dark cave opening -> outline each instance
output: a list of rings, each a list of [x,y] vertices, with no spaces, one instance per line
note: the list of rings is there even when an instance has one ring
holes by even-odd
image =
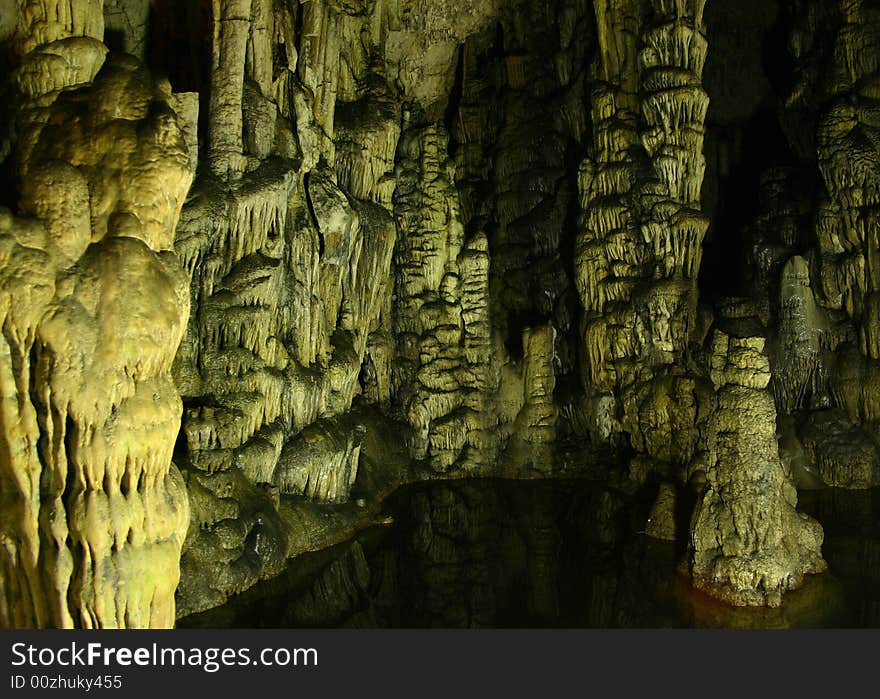
[[[111,52],[124,52],[125,46],[125,34],[120,30],[106,28],[104,35],[104,42]]]
[[[212,43],[214,31],[212,3],[208,0],[154,0],[151,6],[148,24],[148,44],[145,58],[149,68],[156,73],[167,76],[175,92],[197,92],[199,96],[199,134],[207,133],[210,96],[212,53]]]
[[[203,92],[209,88],[213,29],[213,14],[210,2],[203,0],[189,0],[185,3],[172,0],[156,0],[152,5],[149,22],[149,46],[147,54],[147,63],[151,70],[168,76],[175,91],[190,92]]]
[[[18,179],[15,172],[12,154],[15,137],[15,124],[18,101],[18,91],[15,84],[13,67],[14,63],[8,42],[0,40],[0,90],[0,205],[14,210],[18,199]]]
[[[716,127],[713,136],[716,149],[715,174],[722,194],[716,203],[710,230],[704,245],[704,256],[698,284],[703,298],[710,302],[726,296],[744,296],[749,294],[749,276],[750,244],[749,227],[758,215],[762,175],[769,169],[794,165],[794,160],[776,114],[762,109],[746,125],[729,128]]]
[[[90,272],[78,250],[51,258],[55,279],[35,328],[52,340],[56,315],[85,337],[94,324],[140,362],[146,351],[135,332],[145,322],[124,303],[85,319],[69,290],[131,287],[108,253],[135,248],[131,232],[149,239],[143,259],[181,262],[190,279],[154,275],[172,329],[192,323],[179,364],[166,357],[169,415],[183,402],[183,423],[149,435],[191,486],[194,529],[175,522],[181,573],[181,590],[165,590],[162,623],[229,598],[274,571],[275,560],[349,537],[361,527],[395,524],[389,492],[414,479],[560,478],[561,491],[540,485],[461,493],[444,485],[415,492],[396,514],[426,502],[413,527],[395,530],[429,552],[468,542],[473,530],[442,527],[456,522],[493,524],[463,560],[463,585],[498,540],[496,523],[522,536],[503,578],[513,591],[498,607],[521,612],[558,583],[597,608],[575,610],[574,622],[627,625],[639,605],[611,609],[609,599],[644,599],[642,571],[663,570],[662,587],[697,560],[696,547],[734,535],[696,514],[737,500],[769,544],[742,556],[744,567],[777,555],[792,573],[778,582],[781,595],[795,576],[819,570],[821,541],[803,526],[788,496],[796,489],[780,440],[785,413],[773,386],[805,390],[777,359],[782,290],[809,310],[785,319],[793,360],[824,329],[818,283],[845,277],[817,217],[831,203],[841,228],[862,214],[821,189],[829,157],[814,127],[823,124],[838,38],[820,38],[795,58],[790,50],[796,22],[834,34],[841,29],[823,0],[709,0],[704,27],[701,0],[673,2],[501,2],[477,24],[456,25],[463,8],[451,0],[421,3],[450,10],[420,17],[421,6],[396,7],[398,26],[374,2],[265,2],[283,25],[257,25],[257,16],[232,18],[239,34],[225,46],[208,0],[149,0],[134,32],[109,26],[102,38],[112,51],[130,48],[178,92],[199,92],[199,136],[205,144],[239,129],[228,151],[214,156],[187,200],[182,169],[188,151],[172,127],[173,148],[154,154],[146,138],[167,113],[160,93],[132,142],[99,137],[116,128],[112,108],[134,90],[110,94],[96,78],[94,119],[69,130],[42,129],[43,150],[22,153],[37,167],[59,154],[91,175],[82,202],[48,195],[41,204],[67,207],[94,259],[110,271]],[[19,104],[0,105],[1,204],[17,202],[13,126]],[[27,247],[53,242],[2,211],[0,225],[12,219],[21,289],[42,262]],[[861,375],[872,392],[878,351],[856,367],[830,375],[846,390]],[[114,402],[106,431],[108,444],[142,427]],[[827,446],[798,434],[813,461],[823,448],[850,474],[849,444]],[[391,564],[423,565],[391,549],[368,561],[377,582]],[[736,603],[772,605],[760,569]],[[783,525],[813,557],[805,564],[772,541]],[[780,283],[782,268],[796,254],[829,274],[809,280],[799,266]],[[335,569],[362,573],[369,547],[351,538],[352,557]],[[53,377],[32,373],[28,394],[39,412]],[[878,259],[874,226],[862,238],[850,228],[850,244],[864,247],[868,266]],[[873,329],[840,313],[833,341]],[[849,97],[856,103],[880,68],[868,60]],[[772,477],[787,497],[767,504],[753,493]],[[880,454],[871,429],[877,417],[865,418],[864,463]],[[91,459],[69,424],[63,452]],[[118,485],[123,497],[153,486],[137,474]],[[840,42],[851,54],[879,44],[858,34]],[[545,566],[529,595],[523,560]],[[593,482],[574,503],[563,478]],[[710,475],[730,498],[704,501]],[[48,206],[46,233],[69,243]],[[351,416],[370,428],[363,442],[351,437]],[[704,572],[716,563],[711,546],[698,551]],[[36,447],[40,463],[54,459],[45,436]],[[236,559],[217,556],[221,536],[229,540]],[[841,291],[878,293],[857,278]],[[127,227],[131,210],[143,210],[143,229]],[[571,528],[571,556],[553,553]],[[386,598],[413,609],[402,586]],[[27,370],[24,356],[7,360],[15,376]],[[792,108],[796,78],[808,92]],[[85,82],[61,83],[93,99]],[[697,292],[712,308],[690,311]],[[656,561],[649,538],[667,547]],[[109,371],[81,384],[116,380]],[[439,533],[435,542],[423,535],[426,522]],[[101,490],[117,489],[105,470]],[[556,576],[568,565],[573,581]]]
[[[706,11],[710,48],[705,71],[705,87],[710,99],[705,147],[706,171],[703,191],[704,209],[712,221],[705,240],[699,279],[700,296],[710,304],[724,297],[750,295],[751,239],[749,229],[760,212],[761,179],[769,169],[797,165],[796,160],[780,121],[781,104],[791,84],[794,65],[787,42],[789,20],[781,3],[745,0],[735,5],[709,3]]]

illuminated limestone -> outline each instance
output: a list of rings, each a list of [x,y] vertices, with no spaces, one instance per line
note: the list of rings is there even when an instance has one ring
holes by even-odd
[[[656,464],[673,464],[671,472],[681,486],[697,474],[708,481],[691,523],[691,569],[697,586],[738,605],[779,604],[783,592],[798,586],[805,574],[822,570],[820,526],[797,515],[795,490],[778,456],[774,399],[765,389],[771,375],[763,337],[747,334],[732,337],[717,329],[708,352],[711,387],[693,353],[702,341],[696,286],[708,220],[700,209],[704,170],[703,137],[709,99],[701,83],[707,52],[702,0],[678,2],[657,1],[646,8],[635,2],[596,3],[600,50],[597,80],[592,91],[593,147],[580,169],[581,217],[576,249],[576,281],[585,312],[584,337],[590,432],[605,435],[622,429],[636,451],[653,460],[635,459],[630,474],[640,479]],[[786,354],[777,383],[780,391],[798,393],[815,369],[821,320],[798,285],[804,268],[795,266],[783,291],[790,312],[779,340],[779,356],[793,348],[802,360]],[[653,536],[671,537],[669,513],[675,499],[665,483],[648,526]]]
[[[175,373],[189,406],[185,422],[195,506],[183,568],[214,571],[206,580],[190,579],[180,593],[187,609],[213,603],[277,569],[296,529],[283,519],[291,498],[344,503],[363,470],[359,456],[368,439],[347,416],[357,401],[404,422],[407,453],[420,466],[447,475],[553,472],[559,434],[588,433],[613,447],[628,443],[683,486],[686,466],[706,453],[702,440],[717,401],[698,350],[710,322],[697,314],[697,279],[707,221],[701,209],[703,131],[708,99],[701,82],[707,49],[702,2],[594,3],[600,53],[596,72],[587,76],[589,8],[563,1],[557,25],[521,2],[506,11],[492,3],[432,3],[405,11],[396,3],[308,3],[274,12],[272,22],[255,3],[216,5],[215,85],[232,62],[231,80],[215,93],[214,120],[208,146],[214,176],[199,183],[179,227],[176,248],[192,278],[193,318]],[[479,66],[490,50],[498,53],[497,95]],[[566,275],[565,234],[577,218],[573,274]],[[584,138],[591,142],[574,187],[570,160]],[[576,374],[583,374],[586,395],[558,396]],[[547,37],[554,46],[552,71],[541,62]],[[277,44],[270,59],[264,41],[267,32]],[[581,298],[582,318],[570,291],[572,284]],[[527,36],[526,25],[535,27],[541,46]],[[267,554],[254,556],[256,537]]]
[[[356,480],[360,451],[366,428],[360,424],[349,430],[335,422],[322,423],[316,422],[306,428],[282,451],[273,479],[282,494],[302,494],[320,502],[342,502],[348,499],[350,490]]]
[[[119,38],[119,43],[112,48],[119,50],[132,55],[143,61],[147,60],[150,17],[153,0],[104,0],[103,5],[104,24],[106,32],[116,34]]]
[[[466,453],[480,447],[471,441],[479,436],[487,418],[482,408],[493,392],[488,317],[488,261],[484,240],[477,238],[467,243],[458,214],[458,197],[452,182],[452,167],[446,157],[447,132],[437,123],[403,132],[396,173],[395,214],[401,230],[396,255],[396,283],[398,304],[395,310],[395,329],[399,350],[393,366],[393,385],[414,433],[411,449],[415,459],[429,459],[433,468],[446,471],[459,460],[476,458]]]
[[[693,383],[674,375],[683,373],[685,356],[696,313],[696,281],[707,222],[700,210],[700,193],[705,165],[702,151],[703,127],[708,99],[700,84],[707,48],[702,18],[703,2],[655,3],[643,17],[637,3],[597,4],[601,63],[591,99],[593,114],[593,139],[591,155],[580,167],[581,221],[576,247],[576,283],[586,312],[584,340],[587,357],[586,388],[596,396],[609,396],[622,403],[627,431],[641,433],[642,413],[663,411],[658,421],[664,434],[673,423],[693,428],[697,419]],[[691,438],[672,439],[680,445],[670,453],[669,440],[638,441],[636,446],[658,459],[687,463]],[[683,400],[665,400],[665,407],[653,407],[652,402],[669,391],[648,385],[656,381],[672,386]],[[624,26],[641,27],[642,48],[638,49],[638,35]],[[647,168],[633,155],[639,147],[648,163]],[[602,432],[600,415],[593,415],[594,431]]]
[[[837,3],[838,23],[831,54],[828,58],[830,80],[818,87],[827,93],[830,105],[820,117],[816,142],[819,168],[829,196],[820,208],[816,230],[821,264],[821,292],[825,303],[830,307],[843,309],[858,327],[860,350],[871,359],[878,358],[878,346],[872,338],[876,328],[874,296],[877,276],[875,252],[877,243],[870,232],[876,213],[877,198],[876,185],[878,154],[875,142],[878,126],[874,105],[875,96],[872,84],[880,69],[872,55],[876,44],[876,11],[861,1]]]
[[[245,75],[245,60],[251,16],[251,0],[214,0],[214,61],[212,73],[211,106],[209,111],[210,129],[209,161],[213,171],[218,175],[243,170],[242,105]]]
[[[815,162],[822,185],[818,203],[811,205],[810,227],[786,226],[777,234],[764,225],[763,256],[769,273],[777,263],[778,299],[774,299],[776,330],[770,347],[774,392],[779,411],[790,416],[809,461],[824,483],[861,489],[876,483],[877,454],[875,422],[880,414],[880,346],[877,341],[878,242],[875,233],[878,209],[876,186],[880,153],[877,146],[876,81],[880,68],[875,57],[880,13],[862,0],[843,0],[828,4],[806,3],[795,12],[790,45],[797,65],[797,81],[785,103],[789,140]],[[789,190],[777,195],[776,209],[794,208],[784,200],[794,198]],[[781,216],[770,222],[778,229]]]
[[[393,206],[392,198],[395,186],[394,171],[394,162],[401,130],[399,113],[388,97],[364,98],[355,102],[339,106],[336,113],[337,178],[340,184],[355,197],[362,200],[372,200],[390,211]]]
[[[16,25],[12,38],[13,50],[19,60],[25,57],[39,47],[72,37],[89,37],[100,41],[103,37],[104,29],[103,0],[15,0]]]
[[[192,179],[189,154],[177,117],[169,105],[171,90],[124,56],[100,66],[106,51],[94,40],[69,34],[94,34],[101,25],[99,2],[96,19],[80,14],[87,2],[39,10],[40,3],[25,3],[33,26],[21,46],[42,45],[23,60],[18,82],[29,103],[22,119],[18,153],[22,212],[37,218],[2,217],[2,312],[6,331],[0,354],[2,425],[0,472],[3,496],[0,625],[15,627],[170,627],[174,624],[180,553],[189,516],[186,488],[170,458],[180,425],[181,401],[169,371],[190,310],[187,283],[171,248],[178,216]]]
[[[692,518],[691,545],[691,570],[696,586],[733,604],[780,606],[783,592],[799,587],[805,574],[822,572],[827,567],[820,552],[823,536],[821,525],[796,510],[797,496],[790,474],[780,460],[775,430],[776,414],[773,397],[766,388],[771,376],[764,340],[754,326],[757,320],[728,321],[726,328],[712,331],[711,378],[716,391],[716,405],[708,423],[706,451],[692,468],[703,470],[706,483]]]
[[[877,342],[877,239],[871,232],[877,215],[876,181],[880,156],[875,145],[878,126],[873,101],[875,96],[871,85],[880,68],[871,57],[876,40],[876,11],[858,2],[839,2],[834,8],[839,23],[830,54],[826,57],[830,80],[812,87],[826,95],[830,105],[820,116],[816,141],[819,169],[829,197],[820,204],[816,227],[818,246],[817,272],[811,281],[818,302],[826,308],[844,312],[852,321],[858,334],[857,347],[865,358],[861,363],[869,365],[880,357],[880,346]],[[875,402],[872,396],[864,395],[867,414],[853,417],[856,423],[876,418],[869,406]],[[869,392],[875,382],[867,381],[859,393]],[[815,74],[804,69],[805,80]],[[795,92],[792,103],[801,96]]]
[[[192,277],[192,294],[197,303],[186,343],[176,361],[176,377],[190,407],[183,422],[194,476],[204,487],[193,507],[193,518],[183,560],[184,572],[211,567],[213,576],[191,582],[211,588],[181,588],[187,610],[213,604],[216,597],[249,587],[261,576],[277,572],[287,551],[287,535],[277,512],[277,495],[303,494],[320,501],[346,501],[357,471],[360,438],[329,421],[320,429],[314,421],[347,413],[361,388],[358,378],[380,310],[386,307],[394,232],[390,215],[375,204],[352,202],[324,172],[315,171],[300,180],[289,161],[273,157],[218,196],[217,189],[196,190],[178,231],[177,249]],[[253,556],[249,542],[260,531],[266,556]],[[233,497],[213,481],[235,483]],[[217,531],[226,531],[219,557]]]
[[[212,4],[214,29],[209,118],[208,162],[213,173],[218,176],[239,175],[248,168],[248,156],[255,159],[265,158],[272,152],[275,142],[277,108],[273,100],[271,40],[275,32],[274,14],[269,0],[214,0]]]
[[[192,293],[197,302],[186,344],[176,361],[176,377],[190,407],[183,422],[194,476],[206,489],[193,508],[193,519],[183,559],[184,572],[210,567],[215,573],[200,582],[213,590],[183,588],[187,609],[213,604],[214,597],[243,589],[283,564],[288,542],[276,508],[278,495],[304,494],[319,501],[345,501],[356,476],[361,436],[330,421],[318,425],[315,420],[346,414],[360,388],[358,379],[371,335],[390,290],[389,271],[395,234],[389,214],[375,204],[353,204],[328,176],[315,170],[304,183],[286,161],[272,157],[250,175],[245,175],[224,194],[220,208],[214,191],[196,192],[179,228],[177,250],[192,275]],[[248,541],[262,531],[264,556],[253,556]],[[217,531],[226,528],[222,558],[216,548]],[[234,482],[234,497],[213,482]],[[232,496],[233,510],[223,506]]]
[[[763,233],[779,224],[778,238],[756,241],[756,279],[769,329],[766,351],[754,333],[735,338],[733,355],[705,343],[713,310],[697,307],[697,283],[707,222],[703,209],[706,32],[700,0],[327,1],[217,0],[205,9],[212,34],[201,134],[196,93],[174,94],[167,81],[152,81],[127,57],[106,58],[98,2],[21,2],[9,34],[22,106],[15,121],[21,197],[16,215],[3,215],[12,336],[5,385],[9,397],[32,391],[15,372],[31,361],[52,391],[32,398],[31,422],[60,442],[54,452],[30,446],[35,460],[96,459],[116,473],[117,445],[85,458],[62,398],[94,395],[67,386],[56,359],[91,377],[86,358],[97,354],[102,380],[123,387],[100,397],[117,410],[75,413],[134,449],[161,436],[156,472],[168,466],[181,394],[186,408],[176,445],[192,506],[178,598],[181,614],[213,605],[279,570],[289,554],[320,545],[332,527],[313,512],[343,512],[348,523],[362,495],[369,501],[386,448],[407,456],[413,471],[434,476],[542,475],[593,467],[588,448],[631,454],[630,477],[663,480],[649,532],[670,539],[684,483],[734,489],[746,525],[757,528],[754,481],[767,476],[783,494],[759,501],[784,532],[756,548],[736,542],[717,498],[706,494],[694,535],[694,569],[714,592],[730,582],[740,603],[772,603],[811,566],[792,557],[790,540],[807,541],[790,514],[784,465],[816,460],[816,478],[855,488],[873,482],[877,454],[869,432],[880,413],[875,266],[873,60],[858,1],[841,4],[829,89],[819,124],[818,163],[825,191],[813,252],[796,226],[811,210],[766,215]],[[80,582],[87,625],[168,623],[143,611],[121,619]],[[108,262],[146,289],[104,312],[99,289],[127,288]],[[179,502],[158,531],[177,547],[186,509]],[[768,441],[776,415],[767,403],[767,353],[785,464]],[[120,356],[149,355],[120,376],[105,354],[118,341]],[[772,198],[785,199],[789,175],[776,171],[764,183]],[[115,23],[121,10],[143,13],[144,3],[118,0],[104,8]],[[172,468],[165,485],[179,501],[181,483]],[[204,161],[184,207],[184,194],[197,168],[200,139]],[[153,325],[162,350],[136,332]],[[167,367],[189,317],[169,384]],[[137,414],[144,439],[125,438]],[[754,442],[761,458],[734,463]],[[147,37],[139,21],[123,43]],[[182,282],[169,251],[172,247],[190,283]],[[719,531],[722,560],[706,543]],[[132,323],[118,328],[110,313],[123,314]]]
[[[492,470],[499,447],[514,433],[535,465],[548,470],[557,412],[554,406],[556,333],[546,325],[525,332],[526,357],[508,362],[501,337],[492,335],[489,304],[489,246],[484,232],[464,236],[447,133],[436,120],[450,93],[458,43],[488,25],[499,8],[491,3],[428,3],[413,14],[392,1],[363,4],[311,2],[270,12],[253,2],[215,4],[214,89],[209,120],[208,159],[213,175],[198,182],[183,215],[175,247],[192,279],[193,316],[174,373],[188,408],[183,424],[194,483],[198,485],[183,571],[211,569],[215,574],[181,587],[180,599],[187,610],[210,604],[276,570],[288,543],[277,505],[298,494],[321,502],[346,502],[359,470],[360,426],[345,421],[357,397],[408,423],[414,434],[408,445],[410,455],[437,470]],[[273,542],[267,557],[254,556],[246,543],[256,529]],[[224,530],[221,556],[216,531]],[[268,52],[265,33],[277,44]]]
[[[785,263],[782,273],[777,323],[778,331],[772,354],[773,378],[773,388],[778,408],[787,414],[807,405],[807,397],[817,396],[823,390],[822,381],[821,337],[827,322],[816,302],[811,288],[809,268],[805,259],[795,255]]]

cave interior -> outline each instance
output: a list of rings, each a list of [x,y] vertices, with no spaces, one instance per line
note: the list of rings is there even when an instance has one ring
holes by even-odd
[[[168,628],[180,626],[771,626],[840,624],[880,626],[880,366],[880,1],[859,0],[0,0],[0,542],[0,628]]]

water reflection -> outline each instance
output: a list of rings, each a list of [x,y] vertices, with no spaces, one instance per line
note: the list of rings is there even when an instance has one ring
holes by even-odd
[[[182,620],[180,626],[239,627],[383,627],[449,628],[472,627],[644,627],[766,628],[880,626],[880,528],[875,524],[878,499],[876,492],[821,491],[802,494],[803,508],[821,521],[826,529],[825,554],[833,573],[812,577],[801,591],[788,595],[781,609],[735,609],[716,602],[692,590],[675,566],[683,554],[671,544],[650,540],[642,531],[653,493],[630,494],[579,481],[465,481],[423,485],[403,490],[388,505],[395,524],[367,531],[351,542],[294,560],[284,575],[256,586],[223,607]]]
[[[802,508],[822,523],[825,531],[823,552],[830,569],[840,585],[845,604],[838,621],[841,626],[880,628],[880,511],[880,489],[865,491],[849,491],[838,488],[801,493],[800,500]]]

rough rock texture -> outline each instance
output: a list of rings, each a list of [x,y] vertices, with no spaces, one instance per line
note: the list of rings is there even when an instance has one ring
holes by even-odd
[[[1,196],[4,257],[3,445],[4,526],[10,533],[2,579],[8,623],[23,625],[170,625],[179,560],[178,615],[210,608],[282,570],[289,556],[325,546],[370,523],[389,492],[406,480],[487,476],[591,476],[658,493],[645,532],[681,544],[699,586],[737,605],[770,605],[822,566],[818,525],[797,515],[794,486],[866,488],[880,482],[880,303],[878,299],[876,51],[880,15],[869,0],[793,0],[780,9],[755,0],[706,6],[705,0],[213,0],[15,0],[11,19],[0,12],[1,57],[15,69],[8,107],[0,112]],[[327,587],[347,599],[363,592],[365,553],[355,550],[329,574]],[[154,554],[169,575],[137,574],[145,589],[113,597],[95,582],[127,579]],[[550,576],[552,536],[535,547],[535,565]],[[51,539],[71,555],[52,562],[41,554]],[[779,57],[784,32],[790,37],[791,62],[763,60]],[[94,561],[112,561],[112,574],[90,573]],[[33,589],[31,607],[8,604]],[[152,79],[140,63],[169,75]],[[64,505],[42,515],[50,497]],[[714,39],[724,54],[709,59]]]
[[[447,102],[455,73],[411,51],[424,40],[455,62],[458,43],[487,25],[489,15],[432,4],[423,16],[401,12],[394,2],[349,8],[314,2],[266,16],[263,8],[220,5],[215,20],[214,76],[206,148],[209,170],[195,186],[178,229],[176,249],[192,279],[192,319],[174,370],[187,407],[184,424],[192,487],[198,489],[183,565],[188,582],[180,590],[181,610],[202,609],[276,571],[291,547],[291,523],[284,512],[298,494],[319,502],[345,502],[356,483],[365,426],[346,415],[357,398],[409,426],[405,439],[410,458],[435,472],[494,473],[504,448],[521,467],[549,472],[558,410],[554,404],[556,333],[546,322],[520,328],[522,356],[511,358],[490,318],[489,244],[485,231],[464,232],[448,128],[437,117],[437,107]],[[261,48],[263,25],[284,51]],[[344,56],[341,68],[327,61],[335,52]],[[425,79],[429,67],[443,80]],[[250,540],[262,536],[258,554]],[[207,566],[214,574],[197,576]]]
[[[105,41],[112,50],[125,52],[136,57],[143,62],[146,58],[148,51],[149,27],[154,0],[104,0],[103,5]]]
[[[395,196],[395,215],[400,224],[400,236],[395,257],[397,274],[394,330],[400,347],[392,373],[395,392],[415,433],[411,447],[415,459],[429,459],[433,468],[446,471],[461,458],[479,463],[478,451],[494,446],[488,428],[492,415],[485,409],[500,380],[494,374],[488,308],[488,265],[487,244],[483,235],[466,242],[458,211],[458,196],[454,187],[452,167],[447,158],[448,137],[442,125],[434,124],[405,131],[401,142]],[[495,456],[490,450],[483,464]]]
[[[578,203],[571,165],[582,156],[588,116],[584,108],[584,92],[595,35],[593,12],[587,3],[567,0],[548,4],[514,2],[493,30],[470,37],[462,47],[452,105],[456,111],[451,123],[450,136],[462,223],[468,236],[486,236],[488,242],[489,310],[493,332],[510,357],[496,356],[500,366],[521,362],[526,375],[552,378],[554,410],[545,408],[530,436],[520,438],[518,426],[529,422],[529,408],[515,420],[511,442],[503,454],[513,462],[525,460],[544,471],[551,470],[551,455],[533,445],[570,434],[578,417],[570,408],[572,386],[580,372],[577,331],[579,316],[573,282],[572,248]],[[518,410],[512,400],[520,388],[510,372],[502,368],[502,414]],[[546,392],[548,386],[525,386],[526,394]],[[501,418],[503,444],[507,419]],[[534,446],[522,451],[523,442]],[[543,345],[533,344],[539,336]]]
[[[790,166],[769,169],[762,179],[762,207],[753,229],[753,258],[758,269],[755,291],[768,300],[773,329],[769,347],[773,377],[772,387],[780,414],[791,418],[800,441],[810,445],[805,456],[825,484],[853,488],[875,485],[876,426],[878,418],[878,356],[875,315],[877,240],[872,231],[875,205],[874,182],[878,152],[873,114],[878,70],[874,56],[880,16],[871,3],[856,1],[821,3],[806,1],[792,4],[787,14],[792,56],[795,67],[779,118],[791,149]]]
[[[320,502],[345,502],[355,481],[365,427],[345,417],[359,393],[387,402],[391,388],[387,333],[392,286],[390,269],[396,234],[390,211],[388,183],[399,128],[377,102],[375,120],[349,124],[345,156],[334,169],[333,128],[337,95],[335,81],[326,81],[326,51],[340,50],[338,26],[348,16],[320,2],[273,13],[271,3],[220,4],[215,15],[214,73],[206,153],[209,170],[195,187],[178,229],[176,249],[192,279],[193,312],[186,339],[175,364],[175,375],[187,408],[184,421],[191,485],[198,488],[182,567],[189,580],[178,592],[183,611],[205,608],[279,570],[289,552],[301,545],[290,537],[297,524],[279,514],[281,500],[298,494]],[[273,41],[290,46],[286,52],[273,50]],[[364,134],[377,134],[361,146]],[[302,34],[292,34],[302,20]]]
[[[31,54],[34,50],[64,39],[76,37],[87,37],[101,41],[104,31],[103,0],[17,0],[12,8],[14,29],[10,47],[16,57],[20,60]]]
[[[706,450],[694,468],[705,468],[705,490],[693,514],[691,541],[692,551],[691,571],[696,586],[734,604],[780,606],[783,592],[801,586],[804,574],[821,572],[827,567],[821,555],[822,526],[796,510],[797,493],[779,455],[775,432],[776,412],[773,397],[766,388],[770,378],[770,365],[765,350],[765,340],[755,319],[739,319],[712,331],[711,377],[716,391],[717,404],[709,420]]]
[[[184,425],[193,477],[217,497],[194,504],[191,531],[183,561],[184,571],[215,565],[215,574],[200,581],[225,592],[243,588],[276,569],[287,555],[287,538],[276,510],[278,494],[305,494],[321,501],[346,500],[356,474],[362,427],[344,422],[314,422],[345,414],[362,388],[359,379],[370,339],[390,290],[389,269],[395,234],[389,214],[375,204],[360,201],[355,207],[329,177],[316,171],[301,180],[289,160],[271,159],[230,186],[214,183],[208,191],[197,191],[185,210],[176,247],[192,277],[193,315],[184,348],[178,356],[175,374],[188,407]],[[224,558],[216,558],[216,548],[206,544],[221,527],[233,527],[237,533],[225,535]],[[262,537],[269,540],[254,557],[247,540],[266,528]],[[219,486],[233,477],[238,494],[231,497]],[[225,207],[219,210],[216,186],[225,188]]]
[[[675,541],[678,536],[676,525],[676,507],[678,499],[675,485],[670,483],[662,483],[657,497],[653,505],[646,524],[645,534],[658,540]]]
[[[581,165],[578,178],[582,206],[575,251],[577,288],[584,308],[583,342],[587,360],[584,378],[587,394],[585,422],[596,437],[628,431],[636,450],[657,459],[685,465],[691,457],[694,438],[677,438],[678,426],[691,430],[698,420],[695,387],[686,363],[690,334],[696,323],[696,282],[707,221],[700,211],[700,193],[705,165],[702,151],[703,125],[709,100],[700,83],[707,50],[703,22],[703,2],[655,2],[643,13],[640,3],[596,4],[600,50],[590,99],[593,131],[590,153]],[[646,414],[658,414],[653,422]]]
[[[168,627],[174,624],[180,553],[189,516],[185,485],[170,458],[180,423],[181,401],[169,372],[190,311],[186,280],[171,250],[178,217],[193,176],[183,130],[169,103],[173,97],[167,81],[156,81],[134,61],[124,57],[103,61],[101,2],[21,2],[13,46],[19,59],[17,79],[23,103],[18,124],[17,169],[20,184],[19,217],[2,210],[2,294],[3,340],[0,355],[2,410],[0,485],[2,496],[0,587],[0,625],[7,627]]]

